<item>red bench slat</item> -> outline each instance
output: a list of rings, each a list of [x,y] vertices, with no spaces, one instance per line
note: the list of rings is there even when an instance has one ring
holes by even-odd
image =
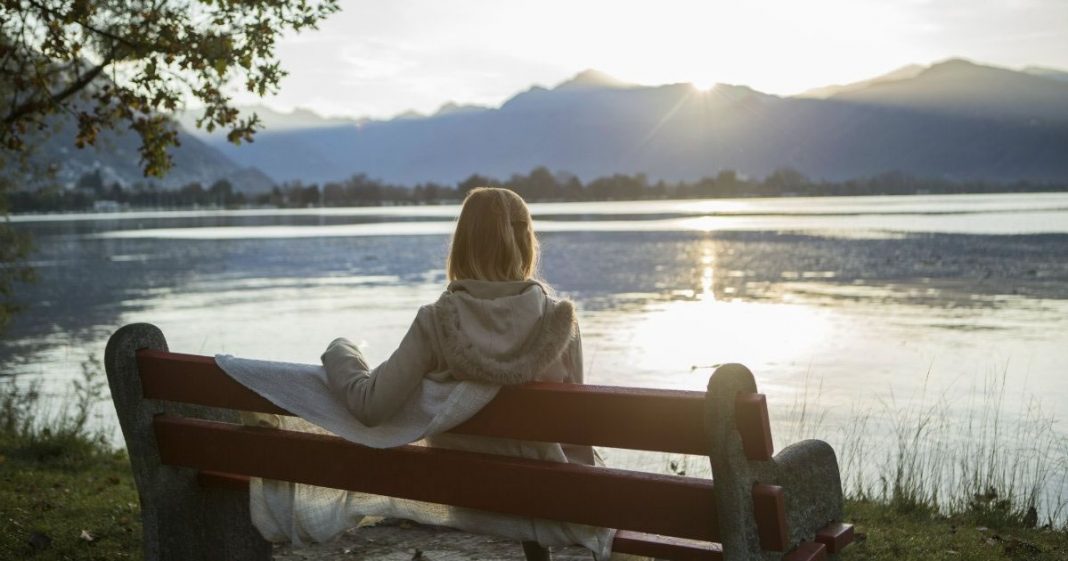
[[[617,532],[613,544],[613,551],[623,553],[659,558],[665,558],[680,561],[720,561],[722,557],[722,545],[717,543],[622,530]],[[198,480],[202,486],[242,489],[248,487],[250,477],[217,472],[202,471],[198,473]]]
[[[262,477],[505,513],[676,536],[705,541],[717,541],[719,533],[714,504],[712,481],[588,466],[582,466],[416,446],[381,449],[363,447],[333,436],[251,427],[160,414],[153,422],[163,463],[203,470]]]
[[[724,557],[721,544],[621,530],[617,532],[616,536],[613,542],[613,552],[625,553],[663,559],[669,559],[681,561],[719,561]]]
[[[708,455],[709,443],[704,430],[705,393],[690,391],[639,389],[600,386],[545,383],[503,387],[494,400],[475,416],[450,432],[454,433],[550,442],[562,442],[619,448],[702,455]],[[290,414],[226,375],[211,357],[145,350],[137,355],[144,397],[224,408],[278,414]],[[531,415],[530,411],[544,411],[542,415]]]
[[[249,483],[250,476],[232,474],[214,471],[199,471],[197,474],[198,484],[204,487],[209,487],[235,489],[241,489],[246,488]]]
[[[292,415],[226,375],[217,365],[213,357],[183,354],[152,350],[141,350],[136,353],[144,398],[202,405],[214,407],[275,414]]]
[[[707,456],[710,446],[704,430],[705,395],[701,392],[639,389],[600,386],[547,383],[502,387],[495,399],[469,420],[450,431],[455,433],[554,442],[563,442],[629,449],[701,455]],[[531,411],[545,412],[539,415],[530,415]]]
[[[821,543],[826,546],[828,553],[833,554],[839,553],[854,540],[854,525],[845,523],[830,523],[815,534],[815,541]]]
[[[743,450],[747,458],[752,461],[768,461],[772,459],[773,449],[766,398],[763,394],[756,393],[738,394],[735,403],[735,416],[736,424],[742,440]]]
[[[671,559],[679,561],[718,561],[723,559],[723,546],[715,543],[656,534],[619,530],[615,535],[615,539],[612,543],[612,550],[637,556],[654,557],[660,559]],[[236,476],[232,473],[223,473],[219,471],[202,471],[196,475],[201,485],[208,487],[219,487],[240,489],[248,487],[250,478],[246,476]]]
[[[762,484],[754,484],[752,490],[754,513],[761,548],[768,551],[784,551],[789,545],[785,506],[785,492],[781,486]]]

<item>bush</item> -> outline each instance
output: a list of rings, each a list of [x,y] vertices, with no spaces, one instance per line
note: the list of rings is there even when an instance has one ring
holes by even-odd
[[[8,378],[0,388],[0,444],[9,456],[44,463],[75,466],[103,455],[114,455],[104,429],[92,413],[97,405],[108,398],[106,383],[100,362],[91,354],[81,365],[81,378],[74,381],[69,392],[62,397],[58,411],[52,406],[56,404],[45,397],[39,379],[26,384],[16,377]]]

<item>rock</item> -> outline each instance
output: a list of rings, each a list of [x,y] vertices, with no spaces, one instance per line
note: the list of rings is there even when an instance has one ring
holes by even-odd
[[[27,541],[28,544],[34,553],[47,549],[53,541],[51,537],[43,533],[34,531],[30,535]]]

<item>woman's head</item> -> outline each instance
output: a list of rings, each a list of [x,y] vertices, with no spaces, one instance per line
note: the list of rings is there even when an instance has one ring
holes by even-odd
[[[539,246],[534,234],[530,212],[522,198],[510,190],[497,188],[482,187],[471,190],[464,201],[452,240],[446,267],[449,280],[473,279],[494,281],[527,280],[535,277],[539,254]]]

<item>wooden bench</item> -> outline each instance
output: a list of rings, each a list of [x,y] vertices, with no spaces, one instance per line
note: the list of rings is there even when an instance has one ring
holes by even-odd
[[[502,388],[497,397],[476,416],[455,429],[454,433],[709,456],[714,480],[548,462],[415,446],[375,450],[332,436],[239,425],[237,411],[289,414],[227,376],[210,357],[170,353],[161,330],[149,324],[130,324],[118,330],[108,341],[105,357],[107,375],[140,495],[146,561],[270,560],[271,548],[250,524],[247,478],[261,477],[526,516],[619,528],[613,551],[680,560],[816,560],[834,556],[852,540],[852,526],[841,523],[842,493],[836,457],[830,446],[816,439],[795,444],[773,456],[766,404],[749,371],[741,365],[720,365],[709,379],[708,393],[543,383]],[[536,548],[527,548],[528,557],[537,557]]]

